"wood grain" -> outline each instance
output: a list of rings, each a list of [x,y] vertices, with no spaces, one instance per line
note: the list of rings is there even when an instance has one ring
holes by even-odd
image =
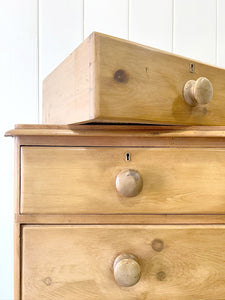
[[[90,120],[93,118],[94,110],[94,103],[93,99],[95,91],[94,88],[93,74],[94,70],[94,54],[93,41],[94,35],[90,35],[77,49],[76,52],[71,53],[64,61],[64,62],[57,67],[43,82],[43,123],[54,123],[53,120],[57,118],[57,123],[64,123],[65,114],[69,120],[70,119],[76,118],[77,122],[85,120]],[[71,107],[70,112],[68,111],[68,107]],[[88,88],[87,88],[87,82],[89,83]],[[80,109],[82,106],[82,112]]]
[[[21,266],[20,262],[21,258],[21,230],[20,223],[18,222],[14,222],[14,300],[20,300],[21,298]],[[20,159],[21,157],[20,152],[20,148],[19,137],[15,137],[14,144],[14,211],[15,215],[19,215],[20,205],[20,175],[21,177],[20,170]]]
[[[44,122],[50,124],[69,124],[79,122],[122,122],[183,125],[225,125],[225,112],[224,108],[225,94],[224,80],[225,70],[211,66],[166,52],[131,42],[98,33],[94,33],[89,37],[92,42],[88,43],[89,39],[83,44],[76,50],[50,75],[44,81],[44,105],[51,108],[51,116],[44,106]],[[189,80],[196,80],[200,77],[206,77],[212,82],[214,93],[212,101],[205,106],[191,107],[184,102],[182,94],[184,84]],[[76,57],[76,63],[85,68],[81,71],[80,67],[75,68],[74,61],[71,57]],[[194,63],[194,73],[190,72],[190,63]],[[80,82],[79,93],[76,92],[78,88],[75,82]],[[64,87],[61,82],[70,82]],[[80,101],[83,105],[78,105]]]
[[[21,200],[20,207],[21,213],[42,213],[46,214],[81,213],[97,214],[102,213],[120,213],[181,214],[225,213],[225,188],[224,184],[225,172],[224,166],[225,160],[225,153],[223,149],[191,148],[176,149],[168,148],[128,148],[58,147],[22,147],[21,154]],[[143,182],[142,191],[135,197],[123,197],[117,191],[115,185],[116,176],[123,170],[127,168],[137,170],[141,175]],[[125,155],[128,151],[131,156],[131,161],[125,161]]]
[[[137,225],[144,224],[154,225],[169,224],[183,224],[181,225],[194,224],[202,225],[205,224],[225,224],[225,214],[171,214],[15,214],[15,222],[21,224],[88,224],[86,225],[95,224],[113,224],[118,225],[122,224],[126,225],[137,224]]]
[[[56,252],[57,243],[65,249],[64,254],[76,243],[81,251],[83,246],[87,249],[95,249],[95,243],[99,244],[98,239],[105,239],[104,235],[100,236],[93,234],[88,245],[81,240],[82,233],[77,234],[81,237],[73,243],[76,234],[72,234],[63,240],[65,244],[61,245],[61,235],[63,239],[65,234],[52,233],[49,229],[56,228],[60,229],[85,227],[89,231],[98,224],[102,224],[104,231],[112,224],[117,231],[116,235],[119,239],[122,227],[125,230],[136,227],[149,227],[157,229],[164,223],[164,228],[177,224],[175,228],[202,228],[212,239],[214,234],[208,229],[213,228],[224,228],[225,221],[223,181],[224,175],[223,171],[224,161],[223,149],[225,145],[225,127],[219,126],[175,126],[123,125],[74,125],[70,126],[48,125],[17,125],[15,129],[5,135],[16,137],[15,146],[15,265],[14,271],[15,285],[15,300],[34,299],[74,299],[78,295],[79,299],[107,299],[106,294],[99,296],[99,285],[103,286],[100,278],[97,283],[82,278],[74,281],[72,277],[76,270],[73,266],[69,268],[69,262],[64,265],[58,257],[63,251]],[[194,188],[201,194],[200,198],[187,194],[176,201],[174,196],[174,207],[180,211],[176,214],[161,213],[164,209],[163,202],[158,201],[161,208],[149,214],[149,207],[146,200],[140,205],[134,202],[129,206],[116,198],[110,197],[114,191],[110,182],[110,190],[102,184],[97,187],[93,180],[97,173],[101,181],[101,171],[105,171],[104,181],[109,179],[116,170],[114,163],[123,168],[127,164],[133,168],[140,167],[146,170],[149,179],[149,162],[154,162],[155,154],[160,150],[164,162],[164,166],[158,156],[155,162],[159,167],[165,169],[161,174],[167,174],[173,184],[185,189],[182,179],[187,174],[187,187]],[[210,269],[207,276],[209,283],[206,290],[203,283],[195,284],[200,289],[204,289],[208,296],[198,293],[194,286],[192,291],[193,281],[186,278],[185,292],[187,285],[191,286],[186,295],[181,294],[183,287],[178,289],[180,294],[176,295],[173,291],[177,291],[175,284],[182,285],[179,273],[177,279],[173,281],[171,294],[167,295],[160,294],[163,287],[154,299],[195,299],[199,296],[203,299],[222,299],[219,293],[224,282],[224,275],[214,283],[216,271]],[[74,206],[68,200],[68,182],[73,182],[74,178],[83,179],[83,185],[76,185],[90,192],[86,208],[83,201],[75,202],[76,210],[81,205],[81,210],[95,209],[94,213],[73,213]],[[40,213],[40,209],[32,194],[33,205],[27,194],[27,198],[32,211],[32,204],[36,213],[20,214],[21,202],[21,183],[37,192],[44,213]],[[151,285],[148,280],[143,293],[135,294],[129,290],[124,297],[124,288],[120,288],[120,299],[151,299]],[[110,271],[113,279],[112,265],[116,256],[129,251],[140,257],[141,253],[130,248],[126,238],[130,240],[131,235],[122,233],[120,242],[125,241],[128,246],[124,248],[112,258]],[[221,246],[224,234],[220,234],[220,238],[213,240],[214,251],[209,251],[216,259],[222,255]],[[154,235],[152,241],[152,246],[157,254],[164,253],[159,251],[160,247],[166,247],[166,242],[158,235]],[[21,227],[30,228],[27,224],[36,224],[35,229],[39,228],[37,234],[30,233],[27,241],[25,235],[21,235]],[[165,283],[168,277],[164,269],[160,269],[153,276],[158,283]],[[180,240],[182,251],[189,251],[189,247],[193,246],[191,252],[195,248],[190,241],[186,242],[176,234],[171,239]],[[50,213],[44,212],[46,207],[45,194],[41,196],[40,192],[44,188],[48,189],[47,196],[52,197],[51,202],[52,207],[47,208]],[[28,167],[26,177],[21,180],[20,176],[24,161]],[[191,213],[183,214],[180,208],[193,205]],[[116,299],[111,287],[107,287],[108,299]],[[131,152],[131,162],[125,162],[124,150]],[[50,265],[47,261],[50,256],[57,266],[49,269]],[[39,260],[43,261],[43,268],[46,267],[46,276],[35,264],[42,266]],[[160,188],[165,188],[165,182],[159,181],[158,199],[160,199]],[[52,175],[46,181],[40,178],[50,171]],[[74,252],[79,265],[79,261],[90,261],[83,256],[80,258]],[[99,273],[89,264],[89,274]],[[81,177],[73,175],[83,167],[86,172],[81,172]],[[208,254],[208,245],[203,245],[200,250]],[[48,240],[53,246],[54,250],[45,248]],[[201,273],[206,274],[202,267],[192,267]],[[173,256],[169,265],[172,266],[173,259],[177,267],[177,256]],[[204,213],[211,206],[216,213]],[[114,234],[105,232],[109,239],[113,240]],[[197,198],[199,213],[194,213]],[[44,238],[39,232],[39,229],[47,232]],[[182,263],[177,269],[183,266],[191,267],[189,263]],[[96,150],[86,157],[85,151]],[[102,209],[109,212],[100,213],[95,210]],[[151,261],[147,258],[147,265],[151,268]],[[142,285],[141,280],[132,290]],[[141,209],[135,209],[136,205],[142,209],[142,213],[137,214]],[[107,172],[107,166],[111,165],[111,172]],[[76,194],[76,186],[72,183],[72,188]],[[192,240],[193,233],[189,232],[188,237]],[[53,168],[59,163],[63,168]],[[88,177],[90,184],[84,187]],[[97,200],[95,192],[102,196]],[[67,155],[69,152],[82,154]],[[168,161],[164,155],[168,151]],[[95,193],[90,194],[94,186]],[[139,232],[134,239],[139,239]],[[183,171],[182,176],[176,174]],[[166,199],[168,205],[173,204]],[[24,295],[20,295],[22,287]],[[100,171],[95,174],[95,168]],[[40,275],[43,281],[38,281]],[[147,157],[148,164],[144,165]],[[177,248],[172,254],[176,255]],[[88,175],[83,177],[89,169]],[[159,291],[158,287],[152,291]],[[22,148],[22,157],[19,153]],[[143,155],[148,152],[152,155]],[[214,196],[209,198],[211,192]],[[119,206],[114,202],[118,200]],[[68,267],[69,273],[64,269]],[[36,182],[36,174],[39,178]],[[193,272],[189,271],[191,277]],[[61,276],[59,281],[57,276]],[[203,193],[207,194],[205,198]]]
[[[210,148],[214,148],[218,147],[223,148],[225,147],[225,126],[168,126],[132,125],[60,125],[37,125],[23,124],[21,125],[16,125],[15,129],[7,131],[5,136],[19,136],[20,146],[26,145],[43,146],[100,146],[115,147],[113,146],[136,147],[161,147],[184,148],[197,147],[202,148],[206,147]]]
[[[78,299],[85,300],[89,299],[142,300],[180,299],[191,300],[201,299],[208,300],[223,299],[225,292],[225,226],[145,226],[58,226],[23,226],[22,279],[22,300],[63,299],[71,300]],[[113,262],[118,255],[125,252],[132,253],[138,257],[142,272],[141,280],[134,287],[119,287],[113,278]]]
[[[189,137],[187,138],[194,137],[200,138],[205,137],[225,137],[225,126],[171,126],[149,125],[110,125],[102,124],[98,125],[94,124],[90,125],[47,125],[37,124],[39,125],[31,124],[18,124],[20,125],[15,125],[15,129],[9,130],[5,134],[5,136],[32,136],[34,139],[34,136],[51,136],[55,138],[57,136],[73,136],[75,137],[92,136],[96,137],[101,136],[113,137],[111,136],[134,137],[150,137],[148,138],[157,137],[172,137],[170,138],[178,137],[182,138]]]

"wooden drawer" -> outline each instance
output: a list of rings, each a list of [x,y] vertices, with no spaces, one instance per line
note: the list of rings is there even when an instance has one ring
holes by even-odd
[[[225,153],[224,149],[200,148],[115,148],[101,147],[97,148],[87,147],[22,147],[21,154],[21,184],[20,209],[21,213],[69,214],[76,213],[94,213],[98,214],[119,213],[150,213],[154,214],[165,213],[179,214],[188,213],[225,213]],[[143,180],[143,187],[140,187],[136,196],[123,196],[116,180],[123,184],[124,178],[118,179],[117,175],[126,170],[136,170]],[[124,183],[134,188],[136,183],[135,179]],[[126,153],[130,154],[130,160],[126,162]],[[130,172],[127,176],[132,179]]]
[[[97,33],[93,33],[44,80],[43,87],[43,122],[47,124],[69,124],[79,122],[120,122],[189,125],[225,125],[225,86],[224,82],[225,70],[211,66],[169,53],[120,39]],[[184,84],[190,80],[196,80],[201,77],[206,77],[211,81],[213,88],[213,98],[208,104],[192,106],[185,102],[183,96]],[[200,87],[199,91],[205,92],[208,87],[204,89],[198,80]]]
[[[130,226],[121,225],[115,226],[84,226],[28,225],[23,227],[22,234],[22,300],[59,299],[73,300],[77,299],[84,300],[97,299],[120,300],[163,299],[178,300],[182,299],[193,300],[199,299],[210,300],[224,299],[225,291],[225,226],[200,226],[194,225],[180,226],[176,225],[164,226],[152,226],[148,225]],[[139,281],[131,287],[120,286],[115,280],[113,267],[115,258],[122,253],[129,253],[136,256],[136,261],[140,267],[141,276]],[[125,272],[124,277],[130,275]]]

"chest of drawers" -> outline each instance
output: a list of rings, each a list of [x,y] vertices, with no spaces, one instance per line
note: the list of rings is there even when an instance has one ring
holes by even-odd
[[[185,127],[134,125],[87,125],[61,126],[39,125],[20,125],[5,134],[15,138],[15,300],[79,299],[114,300],[169,300],[192,299],[217,300],[225,298],[225,127]]]

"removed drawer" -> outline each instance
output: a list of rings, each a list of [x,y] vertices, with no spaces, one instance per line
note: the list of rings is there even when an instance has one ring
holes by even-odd
[[[202,299],[207,300],[224,299],[225,291],[225,226],[162,226],[151,226],[147,225],[133,226],[112,226],[108,225],[102,226],[44,226],[27,225],[22,228],[22,300],[59,299],[72,300],[76,299],[85,300],[138,300],[142,299],[149,300],[159,300],[163,299],[174,300],[191,300]]]
[[[47,214],[76,213],[90,213],[94,214],[121,213],[153,213],[157,214],[164,213],[225,213],[225,153],[225,149],[189,148],[108,148],[101,147],[97,148],[65,147],[22,147],[21,154],[21,192],[20,207],[21,213],[43,213]]]
[[[68,124],[80,122],[111,122],[192,125],[225,125],[225,70],[211,66],[166,52],[124,40],[97,33],[93,33],[54,70],[43,82],[43,122],[47,124]],[[194,82],[195,81],[194,89],[189,89]],[[183,96],[183,89],[185,93],[186,103]],[[188,82],[187,89],[183,87]]]

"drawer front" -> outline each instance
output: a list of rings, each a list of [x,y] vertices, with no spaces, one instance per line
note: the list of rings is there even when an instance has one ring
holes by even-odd
[[[62,147],[22,147],[21,160],[21,199],[20,208],[22,213],[41,213],[52,214],[71,213],[183,213],[225,213],[225,151],[221,149],[195,149],[185,148],[181,149],[165,148],[96,148]],[[129,157],[127,162],[127,152]]]
[[[224,299],[225,291],[225,226],[187,226],[162,225],[156,226],[143,225],[117,226],[105,225],[85,226],[25,225],[22,231],[22,300],[61,299],[72,300],[76,299],[85,300],[95,299],[122,300],[138,300],[143,299],[147,300],[168,299],[173,300],[194,299],[215,300]],[[118,264],[115,264],[115,260],[119,255],[127,253],[136,257],[136,263],[139,267],[140,275],[139,281],[131,286],[127,287],[116,281],[118,274]],[[127,280],[130,276],[127,269],[123,270],[120,280]]]
[[[97,66],[98,70],[96,81],[96,93],[95,104],[98,108],[99,115],[96,119],[104,122],[106,120],[126,122],[139,122],[157,124],[198,125],[225,125],[225,110],[224,106],[225,96],[225,87],[224,82],[225,70],[217,68],[168,53],[115,39],[100,36],[97,40],[97,45],[99,53],[99,62]],[[183,90],[186,83],[191,81],[195,81],[190,98],[193,98],[193,105],[190,105],[192,101],[184,101]],[[213,90],[213,99],[209,102],[206,91],[210,90],[210,85],[204,86],[204,81],[198,80],[201,77],[205,77],[211,81]],[[203,101],[197,100],[196,91],[198,87]],[[191,62],[193,64],[194,72],[190,72]],[[199,104],[204,102],[206,105]]]

